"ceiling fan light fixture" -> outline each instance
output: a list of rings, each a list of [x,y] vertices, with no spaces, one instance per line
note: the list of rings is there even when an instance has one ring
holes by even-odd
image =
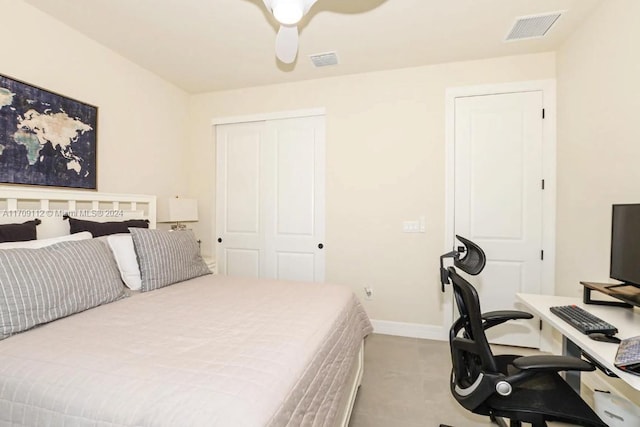
[[[295,25],[301,20],[304,15],[304,6],[300,0],[276,0],[273,5],[272,12],[277,21],[283,25]]]
[[[286,64],[290,64],[294,62],[297,56],[299,41],[299,36],[297,24],[318,0],[263,0],[267,10],[271,12],[277,21],[281,24],[276,39],[276,55],[279,60]]]

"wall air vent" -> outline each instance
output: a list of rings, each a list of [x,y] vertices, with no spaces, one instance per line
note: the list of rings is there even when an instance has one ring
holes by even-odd
[[[338,58],[336,52],[327,52],[325,53],[315,54],[309,56],[311,60],[316,68],[330,66],[338,64]]]
[[[512,41],[544,37],[561,16],[563,12],[554,12],[545,14],[529,16],[518,17],[512,28],[506,37],[505,41]]]

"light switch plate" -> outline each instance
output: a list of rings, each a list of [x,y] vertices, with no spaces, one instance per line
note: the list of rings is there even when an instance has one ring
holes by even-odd
[[[403,232],[406,233],[416,233],[420,232],[420,222],[418,221],[404,221],[403,224]]]

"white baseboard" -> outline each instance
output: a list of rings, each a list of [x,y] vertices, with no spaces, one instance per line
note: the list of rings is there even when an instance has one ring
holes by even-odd
[[[374,333],[388,335],[415,338],[435,340],[443,341],[448,339],[446,332],[441,326],[423,324],[399,322],[392,321],[376,320],[372,319],[371,322],[374,328]]]

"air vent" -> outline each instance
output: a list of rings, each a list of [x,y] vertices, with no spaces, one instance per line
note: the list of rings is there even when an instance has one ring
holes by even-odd
[[[330,66],[338,64],[338,58],[336,52],[327,52],[318,54],[310,55],[310,58],[316,68]]]
[[[551,28],[558,20],[561,16],[563,12],[555,12],[541,15],[527,16],[517,18],[515,24],[506,37],[505,41],[511,41],[535,38],[539,38],[545,36]]]

